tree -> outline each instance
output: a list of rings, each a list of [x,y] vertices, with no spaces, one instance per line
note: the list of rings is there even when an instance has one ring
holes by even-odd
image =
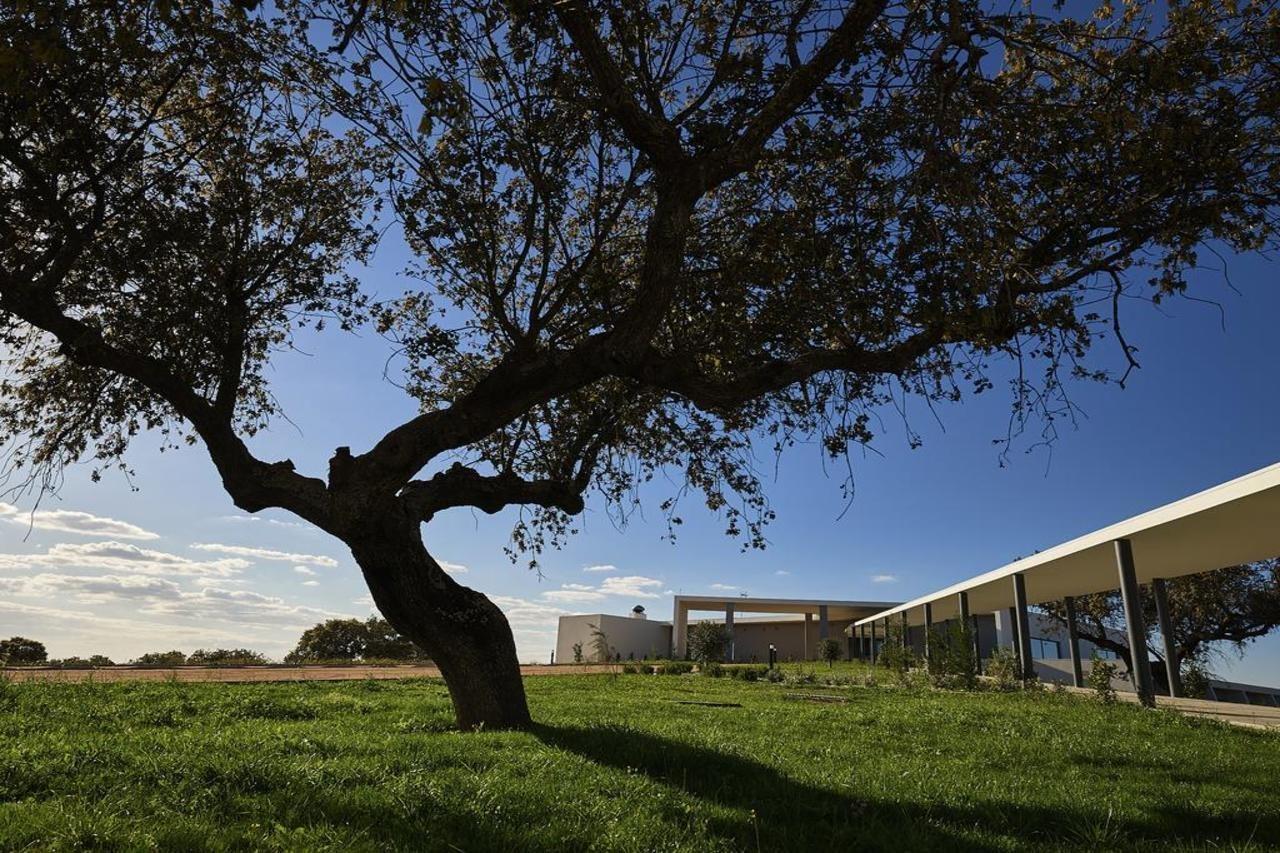
[[[599,626],[589,623],[591,648],[596,661],[600,663],[607,663],[611,661],[613,656],[613,651],[611,647],[606,633]]]
[[[419,661],[426,660],[426,656],[412,641],[398,633],[385,619],[371,617],[364,622],[366,639],[364,650],[361,657],[367,659],[379,659],[405,661]]]
[[[819,647],[819,655],[820,659],[828,663],[829,667],[833,667],[835,661],[840,660],[841,648],[839,641],[833,638],[828,638],[820,642]]]
[[[308,520],[348,545],[381,614],[441,667],[461,727],[521,727],[530,723],[511,630],[498,606],[445,573],[424,542],[422,524],[451,509],[520,510],[509,551],[533,553],[569,534],[588,493],[624,517],[640,483],[677,471],[677,494],[661,506],[675,530],[681,494],[696,492],[748,546],[762,546],[770,511],[752,462],[756,442],[780,451],[812,435],[834,456],[871,439],[876,410],[910,393],[934,402],[991,389],[990,365],[1006,357],[1024,362],[1012,386],[1015,425],[1065,414],[1060,376],[1108,377],[1084,358],[1097,338],[1115,337],[1125,379],[1136,352],[1121,334],[1120,306],[1179,294],[1203,244],[1252,251],[1276,241],[1278,68],[1268,1],[1101,4],[1090,18],[977,2],[594,3],[284,0],[257,14],[233,5],[32,0],[0,11],[0,354],[0,439],[34,485],[56,486],[60,469],[81,458],[121,465],[132,437],[146,429],[205,447],[233,503],[250,513],[277,506]],[[301,335],[368,324],[389,338],[420,411],[362,450],[336,449],[323,478],[256,456],[245,441],[279,414],[268,383],[270,357]],[[395,225],[417,259],[407,291],[373,301],[355,275],[379,228]]]
[[[718,663],[724,660],[730,638],[727,627],[722,623],[703,621],[688,626],[687,647],[690,657],[701,664]]]
[[[43,643],[23,637],[16,636],[0,641],[0,665],[9,665],[14,666],[43,664],[47,659],[47,652]]]
[[[1266,561],[1169,579],[1166,586],[1173,638],[1175,671],[1180,673],[1193,664],[1204,666],[1214,651],[1224,645],[1240,652],[1249,643],[1270,633],[1280,626],[1280,559]],[[1133,658],[1124,629],[1123,607],[1119,591],[1076,597],[1077,630],[1080,637],[1115,653],[1132,673]],[[1147,635],[1146,652],[1163,664],[1165,660],[1163,642],[1156,642],[1155,631],[1159,628],[1153,595],[1148,591],[1142,598]],[[1044,612],[1059,624],[1066,626],[1065,609],[1060,601],[1042,605]],[[1152,668],[1154,677],[1167,690],[1167,673],[1164,666]]]
[[[386,620],[374,616],[363,621],[356,619],[331,619],[316,625],[304,632],[295,648],[285,658],[285,663],[297,663],[332,660],[345,660],[352,661],[372,659],[424,660],[423,652],[397,633]]]

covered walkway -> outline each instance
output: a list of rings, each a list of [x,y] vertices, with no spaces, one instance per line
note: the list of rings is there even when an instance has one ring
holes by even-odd
[[[1142,613],[1142,585],[1149,585],[1162,629],[1170,625],[1164,583],[1167,579],[1280,556],[1280,464],[1276,464],[1077,538],[1034,555],[858,620],[854,625],[860,637],[873,636],[878,623],[884,631],[892,620],[908,627],[1012,608],[1015,621],[1015,644],[1024,674],[1032,672],[1027,606],[1064,599],[1068,618],[1069,647],[1077,687],[1082,679],[1072,597],[1120,589],[1123,598],[1129,649],[1145,649],[1147,632]],[[1135,684],[1140,701],[1154,704],[1154,684],[1147,654],[1135,654]],[[1168,680],[1174,697],[1181,695],[1178,673],[1170,671]]]
[[[808,658],[819,642],[832,636],[832,625],[836,623],[838,631],[847,624],[892,606],[894,602],[872,601],[821,600],[676,595],[674,599],[673,634],[674,658],[681,659],[685,657],[689,616],[690,612],[705,611],[722,614],[730,638],[728,656],[729,661],[737,660],[737,655],[733,638],[736,615],[743,613],[782,614],[802,614],[804,619],[803,633],[804,657]]]

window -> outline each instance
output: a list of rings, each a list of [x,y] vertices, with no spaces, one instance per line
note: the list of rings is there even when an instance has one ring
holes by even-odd
[[[1031,642],[1032,659],[1058,659],[1060,656],[1060,647],[1057,641],[1043,638],[1033,637],[1030,642]]]
[[[1107,660],[1117,660],[1117,655],[1114,651],[1095,646],[1092,653],[1100,659]]]

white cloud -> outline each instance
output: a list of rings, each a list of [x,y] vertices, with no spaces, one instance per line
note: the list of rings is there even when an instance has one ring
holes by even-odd
[[[314,580],[303,581],[302,585],[308,587],[316,587],[320,585],[321,582]]]
[[[338,567],[337,561],[327,556],[294,553],[254,547],[213,543],[192,543],[189,547],[198,550],[229,554],[257,560],[302,563],[328,567]]]
[[[225,577],[236,574],[252,565],[247,560],[228,558],[209,561],[194,561],[184,557],[113,541],[78,544],[62,543],[51,546],[44,554],[0,554],[0,570],[26,570],[34,568],[64,567],[174,576],[214,576]]]
[[[563,583],[559,589],[544,592],[540,595],[544,600],[560,602],[581,602],[596,601],[611,597],[644,598],[655,598],[660,597],[654,589],[662,587],[662,581],[642,576],[619,576],[605,578],[598,587],[576,583]]]
[[[503,611],[511,626],[521,661],[546,661],[550,651],[554,648],[559,617],[569,612],[556,606],[515,597],[494,595],[492,599]]]
[[[896,583],[898,579],[896,575],[890,574],[877,574],[870,577],[872,583],[880,584],[891,583]]]
[[[710,586],[711,589],[719,591],[729,591],[738,590],[737,586],[721,583],[712,583]]]
[[[307,626],[315,622],[345,615],[316,608],[289,604],[280,598],[246,590],[206,587],[197,592],[182,592],[175,598],[151,598],[138,612],[176,617],[253,624],[285,624]]]
[[[622,576],[605,578],[598,590],[607,595],[647,598],[656,598],[660,596],[653,589],[662,587],[662,581],[642,576]]]
[[[264,524],[277,527],[313,531],[318,529],[306,523],[249,515],[230,515],[220,517],[219,520],[234,523]]]
[[[184,591],[176,582],[147,575],[76,576],[47,573],[17,578],[0,578],[0,594],[27,597],[53,597],[97,604],[127,602],[136,613],[250,624],[286,624],[306,626],[316,621],[341,615],[314,608],[291,605],[282,599],[247,590],[208,586],[195,591]]]
[[[294,572],[302,575],[313,576],[317,575],[317,572],[306,566],[302,565],[298,565],[293,568]]]
[[[73,576],[50,573],[10,578],[0,578],[0,593],[25,597],[55,597],[70,596],[78,600],[101,602],[117,598],[140,598],[177,597],[182,593],[178,583],[150,575],[131,575]]]
[[[547,601],[568,602],[581,602],[601,600],[606,597],[603,593],[589,589],[563,589],[543,592],[541,597]]]
[[[582,569],[583,572],[594,573],[612,573],[618,571],[616,566],[610,564],[589,565]]]
[[[450,562],[443,560],[436,561],[445,572],[452,575],[465,574],[469,572],[469,568],[465,565]]]
[[[159,538],[157,534],[127,522],[84,512],[67,510],[38,510],[26,512],[11,504],[0,502],[0,519],[11,523],[36,529],[83,535],[116,537],[120,539],[151,540]]]
[[[780,570],[775,570],[774,574],[778,576],[787,576],[792,573],[788,570]]]
[[[190,650],[197,647],[244,646],[265,649],[274,647],[280,655],[296,641],[296,629],[273,626],[263,629],[245,625],[221,626],[199,623],[193,625],[107,616],[96,610],[91,612],[10,601],[0,597],[0,612],[5,613],[4,621],[8,630],[27,636],[37,636],[51,624],[58,625],[58,635],[45,638],[53,657],[102,653],[119,660],[127,660],[145,651],[176,647]]]

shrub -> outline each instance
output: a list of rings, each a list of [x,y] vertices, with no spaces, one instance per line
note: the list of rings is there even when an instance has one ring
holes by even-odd
[[[115,665],[111,659],[102,655],[94,655],[87,659],[74,656],[66,658],[48,661],[50,666],[66,669],[88,669],[102,667],[110,667]]]
[[[996,688],[1002,690],[1011,690],[1016,688],[1020,680],[1020,664],[1017,656],[1011,647],[999,647],[993,651],[987,665],[986,671]]]
[[[240,666],[263,665],[268,663],[267,657],[258,652],[247,649],[196,649],[187,660],[187,665],[220,666]]]
[[[781,683],[786,679],[780,669],[774,668],[768,668],[764,676],[765,680],[773,684]]]
[[[901,624],[890,624],[886,632],[886,638],[878,657],[877,664],[896,676],[900,682],[915,663],[913,650],[903,642],[903,630]]]
[[[144,666],[161,666],[168,667],[185,665],[187,658],[185,654],[177,649],[165,652],[152,652],[146,653],[133,660],[133,664]]]
[[[647,668],[641,664],[628,662],[622,666],[622,674],[645,674]]]
[[[703,621],[689,626],[687,642],[690,657],[697,662],[704,663],[714,661],[718,662],[723,660],[729,639],[728,631],[725,624]]]
[[[1095,693],[1100,700],[1106,704],[1110,704],[1116,702],[1116,692],[1112,684],[1112,680],[1117,674],[1117,665],[1111,661],[1100,658],[1095,650],[1091,656],[1091,667],[1087,679],[1087,684]]]
[[[1181,678],[1184,695],[1189,698],[1207,698],[1209,686],[1212,675],[1206,667],[1198,660],[1188,660],[1183,662]]]
[[[700,665],[699,670],[703,675],[719,678],[725,674],[725,667],[717,661],[710,661]]]
[[[930,680],[934,686],[950,689],[973,689],[976,683],[976,662],[973,647],[973,635],[971,627],[966,621],[957,620],[944,627],[930,629],[930,652],[928,669]]]
[[[693,671],[694,667],[693,663],[686,661],[669,661],[662,664],[657,671],[661,674],[670,675],[679,675],[689,673]]]
[[[731,678],[745,681],[754,682],[768,675],[768,673],[773,671],[764,665],[752,664],[742,665],[724,667],[725,670]]]

